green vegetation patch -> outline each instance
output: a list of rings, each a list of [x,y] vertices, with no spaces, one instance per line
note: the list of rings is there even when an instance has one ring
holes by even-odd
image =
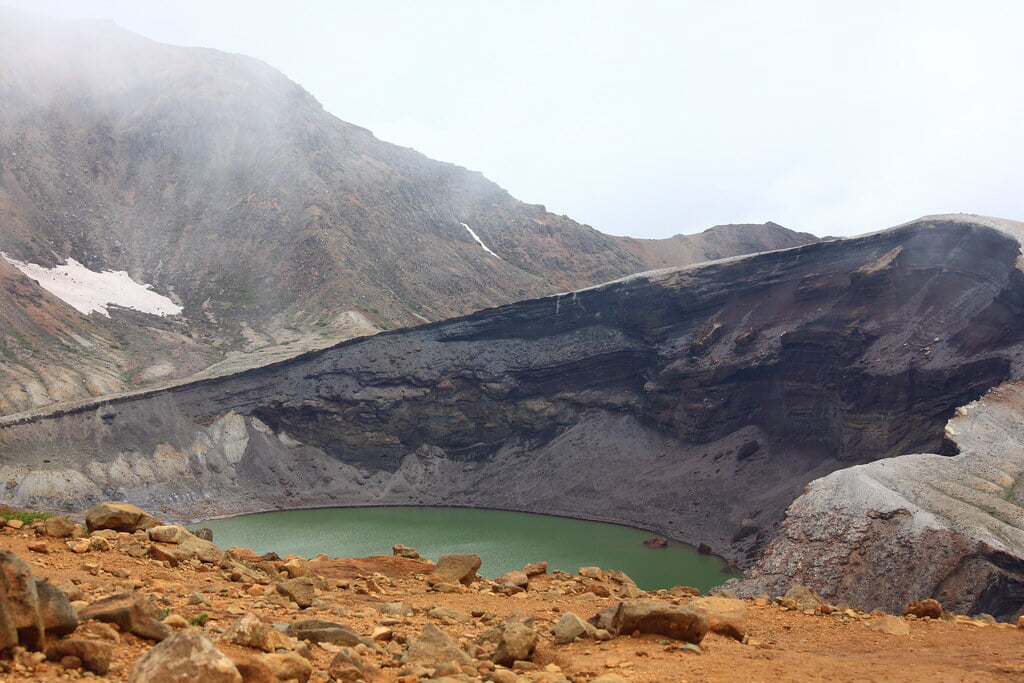
[[[27,524],[39,520],[44,520],[56,516],[54,514],[42,512],[36,512],[21,510],[7,506],[0,506],[0,520],[5,520],[17,519],[22,521]]]

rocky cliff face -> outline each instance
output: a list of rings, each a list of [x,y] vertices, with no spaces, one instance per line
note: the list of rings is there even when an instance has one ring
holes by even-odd
[[[0,408],[21,409],[188,376],[214,361],[271,347],[278,356],[382,329],[437,320],[512,301],[579,288],[650,268],[645,260],[624,249],[610,236],[516,199],[479,174],[376,139],[369,131],[335,118],[298,85],[256,60],[212,50],[164,46],[104,23],[47,20],[0,7],[0,252],[21,262],[52,268],[73,258],[91,272],[122,271],[183,309],[169,325],[178,336],[165,335],[166,321],[121,309],[105,322],[66,309],[59,315],[84,318],[74,325],[107,330],[90,338],[89,363],[119,370],[81,371],[82,352],[55,333],[32,340],[47,360],[22,352],[20,300],[0,300],[2,342],[22,354],[15,366],[0,366]],[[743,249],[764,250],[755,236]],[[247,365],[266,362],[260,351]]]
[[[1024,606],[1024,459],[1024,383],[1003,383],[983,398],[958,410],[946,429],[948,439],[960,449],[955,458],[929,454],[908,455],[845,469],[817,480],[790,507],[780,532],[759,562],[740,579],[729,585],[742,593],[779,592],[795,581],[821,587],[834,600],[896,610],[923,596],[934,596],[950,608],[972,614],[987,613],[1003,619],[1020,616]]]
[[[1023,275],[1017,265],[1021,224],[937,216],[882,233],[634,277],[578,292],[527,301],[436,324],[369,337],[240,374],[39,415],[7,418],[0,432],[5,503],[76,511],[99,499],[124,499],[182,518],[287,507],[380,504],[482,505],[636,524],[691,543],[702,543],[743,564],[753,561],[804,484],[838,469],[911,452],[955,453],[943,430],[953,412],[1001,382],[1021,377]]]

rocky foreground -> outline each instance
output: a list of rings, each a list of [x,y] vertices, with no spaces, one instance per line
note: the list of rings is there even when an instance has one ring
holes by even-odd
[[[355,559],[260,556],[246,548],[221,548],[179,526],[166,525],[134,506],[102,503],[88,512],[85,527],[60,516],[26,525],[14,518],[0,530],[0,670],[9,680],[226,681],[542,681],[817,680],[1021,679],[1024,629],[983,616],[973,618],[947,613],[934,599],[911,604],[903,617],[843,605],[829,605],[809,587],[791,586],[784,596],[738,599],[723,593],[703,597],[688,587],[644,593],[624,573],[589,567],[572,576],[537,562],[493,580],[476,575],[481,559],[474,555],[444,555],[435,566],[410,548],[395,546],[395,555]]]

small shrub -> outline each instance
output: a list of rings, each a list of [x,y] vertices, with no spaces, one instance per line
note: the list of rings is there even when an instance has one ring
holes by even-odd
[[[191,626],[203,626],[209,618],[209,614],[207,612],[203,612],[187,620]]]
[[[0,506],[0,520],[18,519],[29,525],[33,521],[49,519],[48,518],[56,516],[50,513],[40,512],[35,512],[16,509],[9,506]]]

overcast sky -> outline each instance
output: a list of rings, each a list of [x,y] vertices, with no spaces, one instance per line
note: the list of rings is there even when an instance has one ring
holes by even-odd
[[[441,0],[397,2],[382,0],[261,2],[257,0],[0,0],[44,14],[109,18],[124,27],[165,43],[211,47],[261,58],[306,88],[334,115],[372,130],[378,137],[481,172],[517,196],[610,233],[652,238],[694,232],[719,223],[772,221],[818,234],[848,235],[888,227],[928,213],[965,212],[1024,219],[1024,1],[808,1],[654,2]]]

